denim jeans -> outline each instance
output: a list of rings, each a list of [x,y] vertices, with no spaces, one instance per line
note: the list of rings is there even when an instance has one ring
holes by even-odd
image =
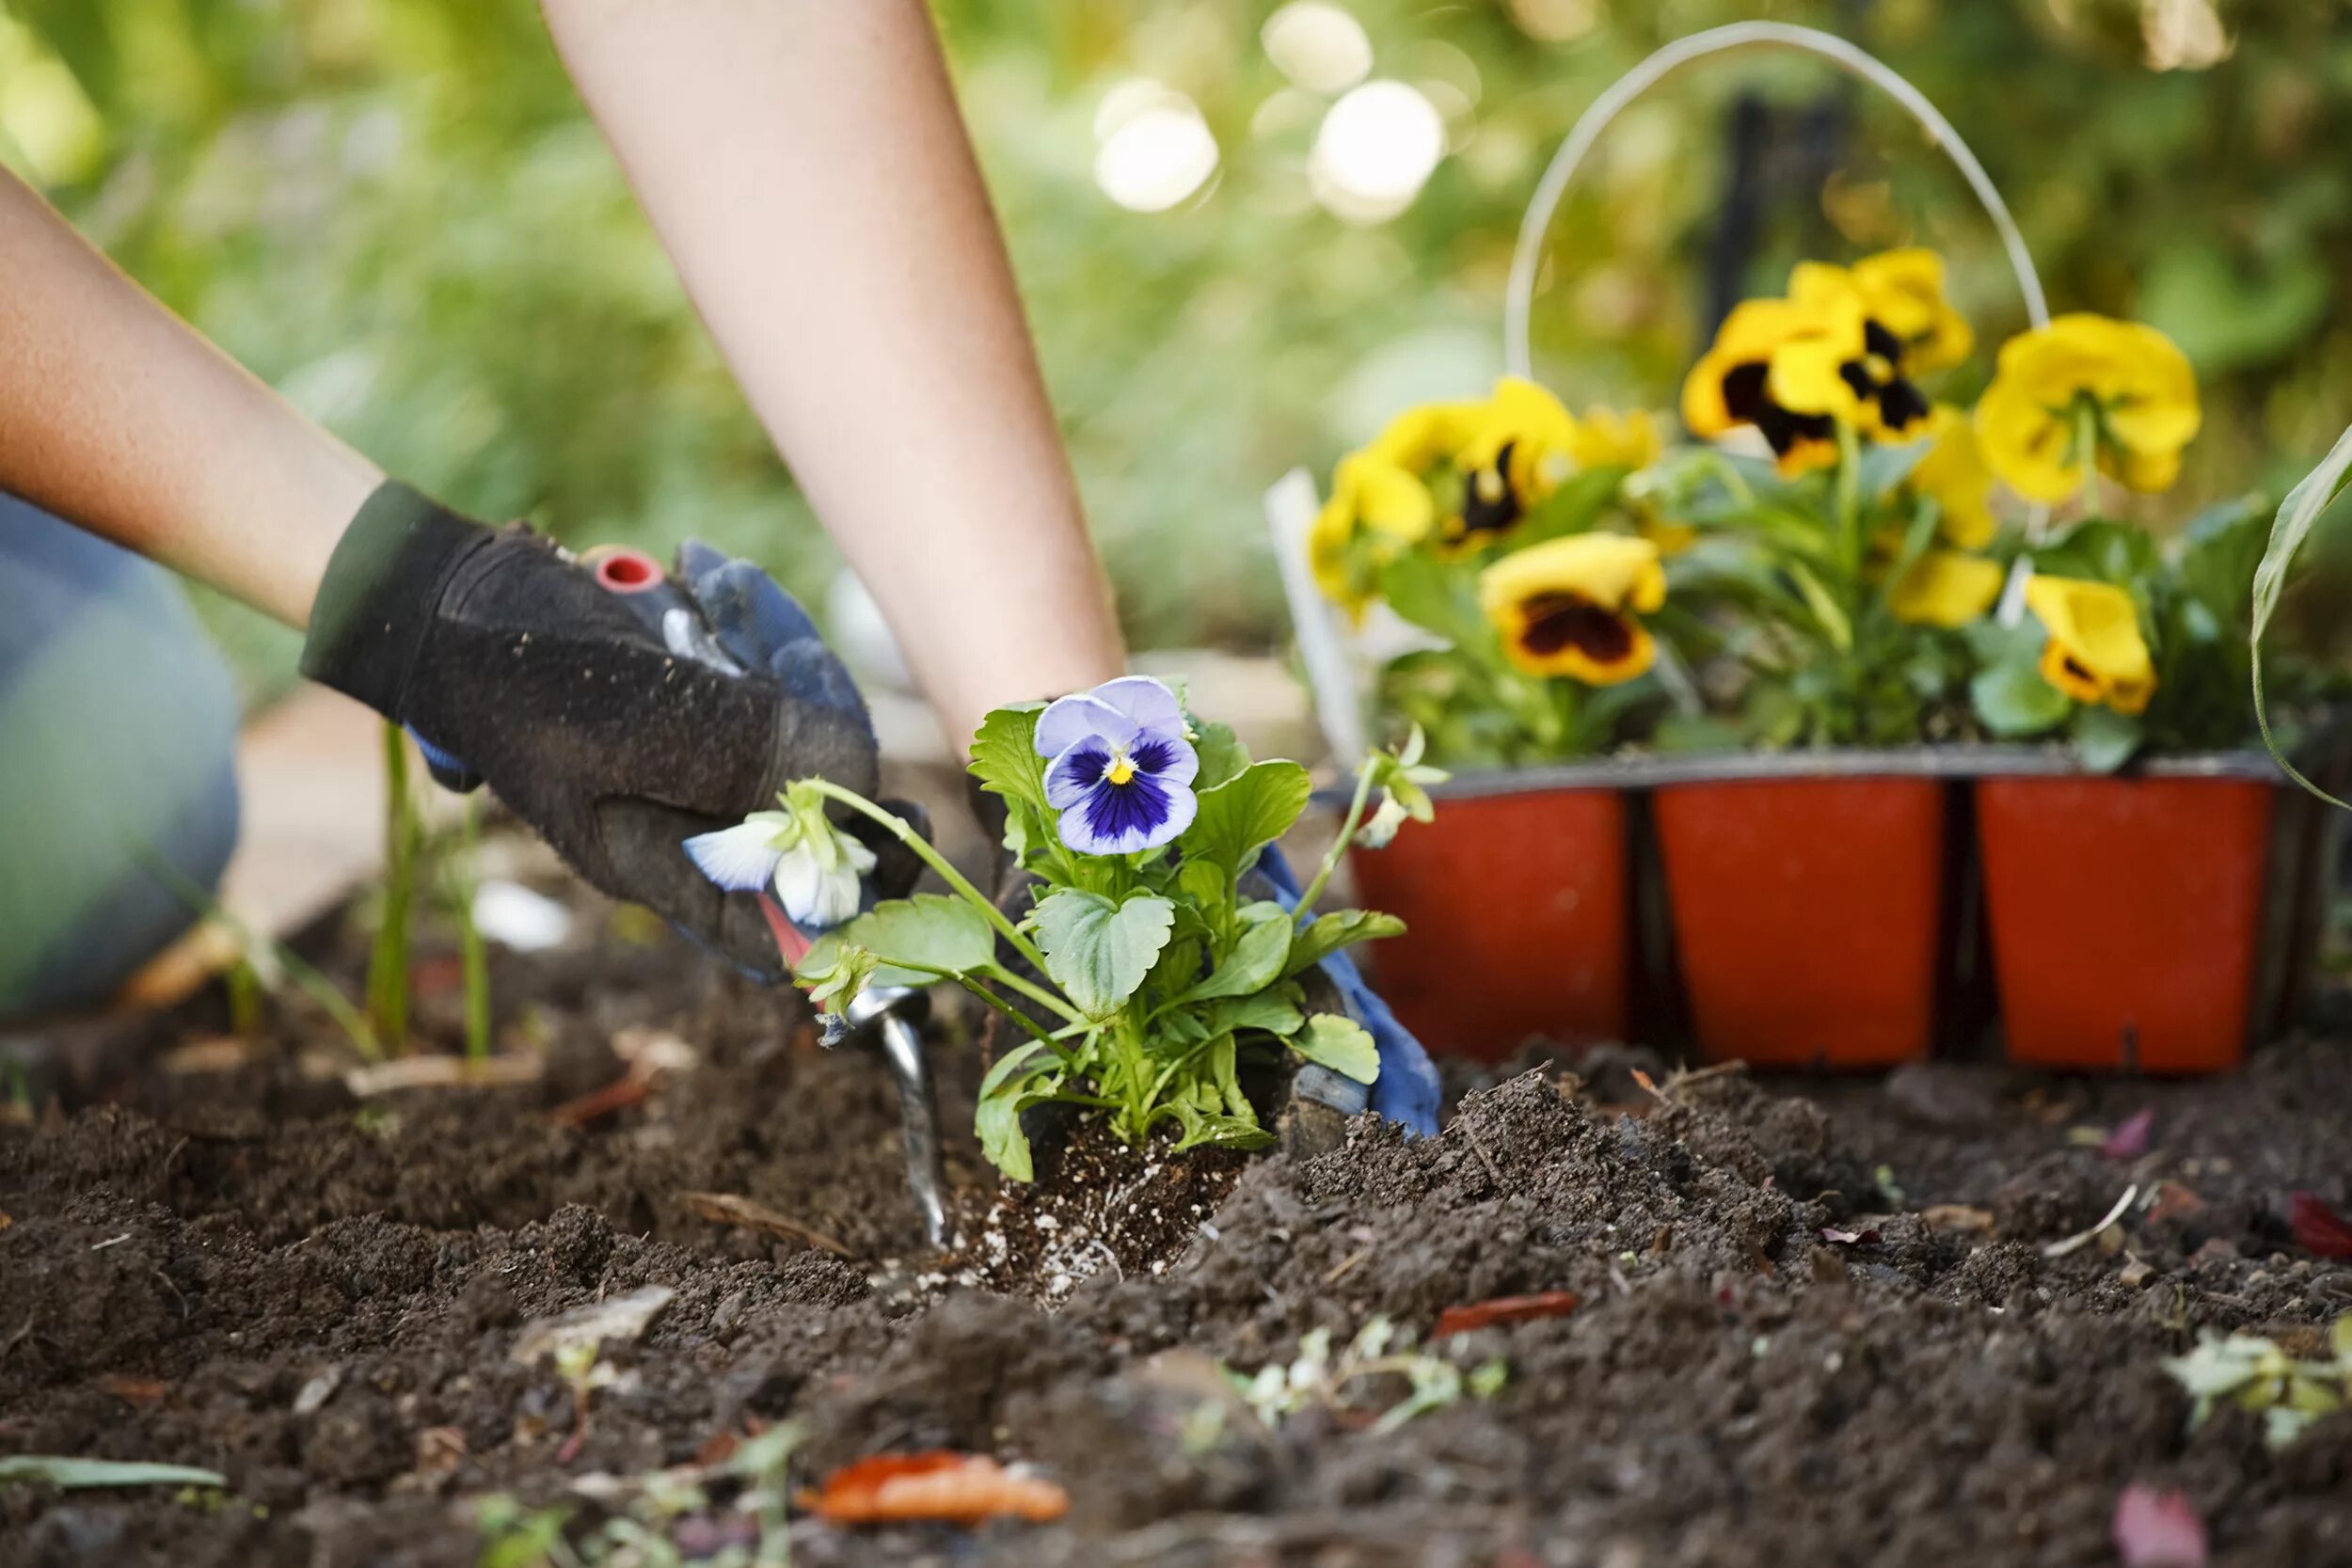
[[[239,713],[228,671],[168,573],[16,499],[0,494],[0,1020],[98,1004],[198,918],[197,901],[214,891],[237,837],[238,807],[232,763]]]

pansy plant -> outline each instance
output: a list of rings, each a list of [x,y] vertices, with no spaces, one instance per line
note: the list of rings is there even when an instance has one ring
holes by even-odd
[[[2103,511],[2114,495],[2169,487],[2201,419],[2195,379],[2183,354],[2153,327],[2077,312],[2008,341],[1975,407],[1936,399],[1935,378],[1968,359],[1976,337],[1947,298],[1942,261],[1915,247],[1840,265],[1799,263],[1781,296],[1745,300],[1728,314],[1682,385],[1682,422],[1704,444],[1663,452],[1646,420],[1594,410],[1579,420],[1530,382],[1504,381],[1487,402],[1416,408],[1341,466],[1315,541],[1317,580],[1356,617],[1379,600],[1442,646],[1408,651],[1383,669],[1378,693],[1392,721],[1425,726],[1440,761],[1517,765],[1640,742],[1659,749],[2065,738],[2095,768],[2116,768],[2144,746],[2204,749],[2245,742],[2248,612],[2260,518],[2249,502],[2217,507],[2168,545]],[[2019,501],[2061,508],[2058,527],[2003,528],[1995,505],[2002,485]]]
[[[1295,823],[1311,796],[1307,770],[1291,761],[1252,762],[1229,729],[1194,721],[1170,687],[1132,676],[1047,705],[998,708],[974,736],[970,774],[1005,805],[1005,849],[1031,884],[1016,907],[999,908],[898,816],[851,791],[817,780],[786,790],[785,810],[689,843],[696,863],[727,886],[800,885],[798,861],[854,845],[824,815],[826,807],[868,817],[889,831],[937,872],[951,892],[884,902],[816,938],[794,975],[828,1011],[842,1011],[866,987],[953,982],[1008,1017],[1022,1040],[993,1062],[979,1091],[978,1132],[986,1156],[1015,1180],[1033,1174],[1021,1113],[1057,1101],[1100,1111],[1116,1135],[1135,1144],[1170,1128],[1177,1146],[1258,1147],[1269,1140],[1240,1077],[1249,1061],[1287,1053],[1369,1085],[1379,1072],[1375,1043],[1329,991],[1306,983],[1320,961],[1349,944],[1403,930],[1392,917],[1355,910],[1317,913],[1317,903],[1348,844],[1384,845],[1401,821],[1430,818],[1426,786],[1445,776],[1422,761],[1419,740],[1366,760],[1336,842],[1294,906],[1260,894],[1272,888],[1249,875],[1261,855]]]

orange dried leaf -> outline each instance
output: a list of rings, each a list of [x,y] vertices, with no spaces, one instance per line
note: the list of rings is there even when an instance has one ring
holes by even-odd
[[[1071,1503],[1065,1489],[1048,1481],[1009,1471],[989,1457],[937,1449],[927,1453],[873,1456],[834,1471],[814,1494],[803,1494],[799,1501],[826,1522],[838,1525],[933,1522],[976,1526],[994,1518],[1015,1517],[1038,1524],[1061,1517]]]
[[[1564,1316],[1579,1307],[1581,1298],[1569,1291],[1549,1291],[1533,1294],[1496,1298],[1474,1304],[1449,1307],[1440,1314],[1433,1331],[1433,1338],[1440,1338],[1486,1327]]]
[[[167,1391],[166,1384],[159,1380],[118,1374],[107,1374],[98,1379],[98,1386],[108,1395],[133,1404],[151,1404],[160,1402]]]

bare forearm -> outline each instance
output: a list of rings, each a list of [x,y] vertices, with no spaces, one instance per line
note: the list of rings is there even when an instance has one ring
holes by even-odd
[[[1001,245],[921,0],[542,0],[559,48],[749,398],[822,517],[879,600],[932,705],[961,736],[993,705],[1085,687],[1119,671],[1122,652]]]
[[[162,307],[82,240],[28,187],[0,172],[0,485],[106,537],[199,578],[296,627],[306,625],[317,582],[340,532],[382,477],[372,464],[306,420]]]

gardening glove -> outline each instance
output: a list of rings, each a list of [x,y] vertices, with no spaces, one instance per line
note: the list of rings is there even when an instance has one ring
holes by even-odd
[[[786,781],[817,775],[870,796],[878,774],[877,743],[862,699],[803,610],[759,569],[695,543],[683,546],[658,616],[602,588],[592,572],[520,524],[497,530],[448,511],[405,485],[386,483],[370,498],[337,546],[319,588],[301,671],[405,725],[421,740],[437,779],[456,788],[483,781],[599,890],[652,908],[691,937],[763,979],[783,979],[786,970],[754,895],[723,893],[705,879],[681,848],[684,840],[770,807]],[[892,840],[876,844],[875,891],[887,895],[912,884],[914,861]]]
[[[1295,1147],[1335,1141],[1314,1131],[1315,1123],[1328,1124],[1331,1112],[1343,1121],[1367,1108],[1422,1136],[1436,1135],[1441,1091],[1437,1072],[1422,1044],[1399,1023],[1385,1003],[1367,986],[1351,959],[1342,951],[1320,960],[1321,976],[1336,990],[1348,1013],[1374,1037],[1380,1069],[1375,1083],[1366,1086],[1312,1062],[1302,1066],[1292,1082],[1292,1109],[1286,1116],[1285,1141]],[[1247,881],[1262,879],[1284,908],[1295,911],[1301,887],[1279,847],[1268,845]]]

